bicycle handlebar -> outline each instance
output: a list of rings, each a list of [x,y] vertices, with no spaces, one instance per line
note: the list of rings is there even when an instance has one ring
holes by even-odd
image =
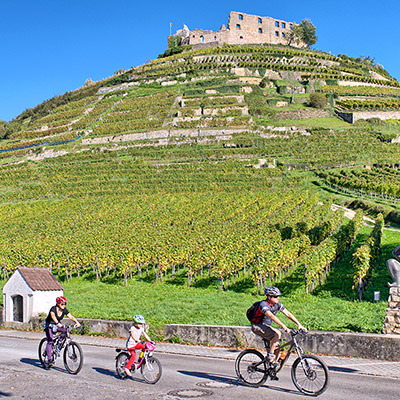
[[[72,325],[61,325],[69,331],[73,329],[77,329],[78,327],[78,325],[76,324]],[[79,328],[82,328],[82,325],[80,325]]]
[[[296,336],[297,335],[303,335],[307,334],[307,331],[306,331],[302,329],[294,330],[296,329],[291,329],[291,331],[290,332],[292,337]]]

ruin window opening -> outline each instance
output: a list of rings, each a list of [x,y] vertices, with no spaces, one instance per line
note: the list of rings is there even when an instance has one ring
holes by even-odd
[[[240,24],[236,24],[236,28],[238,29],[242,29],[241,28]]]
[[[243,36],[240,36],[241,41],[243,38]]]
[[[262,23],[262,19],[260,18],[258,18],[258,23]]]
[[[217,40],[217,36],[214,36],[214,40],[216,41]]]
[[[282,29],[286,29],[286,25],[283,21],[282,23],[281,26],[282,24]]]
[[[290,30],[294,29],[293,28],[293,25],[291,23],[290,25]]]
[[[279,36],[279,32],[277,31],[275,31],[275,36],[279,37],[277,36]]]
[[[239,14],[239,20],[243,20],[243,15],[241,14]]]
[[[283,31],[282,33],[282,37],[285,37],[285,33]]]
[[[277,21],[275,21],[275,26],[278,27],[279,27],[279,22]]]
[[[204,42],[204,36],[200,36],[200,41],[203,42]]]
[[[259,28],[258,31],[260,33],[262,33],[262,28]]]

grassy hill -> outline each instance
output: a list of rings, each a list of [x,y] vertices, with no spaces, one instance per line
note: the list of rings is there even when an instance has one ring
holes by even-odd
[[[202,322],[195,318],[186,318],[185,308],[168,306],[177,302],[176,288],[193,303],[215,293],[241,314],[265,284],[276,284],[285,288],[285,300],[312,328],[379,332],[387,302],[373,303],[373,291],[380,290],[385,301],[390,277],[384,264],[399,240],[397,232],[382,231],[381,221],[400,224],[398,205],[400,194],[397,169],[399,161],[398,119],[378,120],[375,113],[396,113],[400,84],[381,67],[366,60],[277,46],[225,46],[217,48],[190,49],[172,56],[160,58],[107,79],[54,98],[24,112],[8,124],[0,144],[0,224],[3,234],[0,238],[0,275],[3,280],[19,265],[49,267],[63,282],[79,316],[95,317],[90,310],[92,289],[105,300],[96,317],[130,318],[130,309],[119,313],[110,309],[110,301],[124,302],[129,294],[138,290],[164,305],[164,314],[154,326],[167,322]],[[378,221],[374,229],[362,226],[362,212],[349,222],[341,210],[333,211],[332,203],[349,204],[373,215]],[[218,303],[203,305],[209,313],[204,323],[245,323],[244,318],[220,317]],[[337,112],[370,112],[372,117],[351,124],[339,118]],[[160,311],[133,296],[128,304],[151,316]],[[342,320],[324,318],[334,306],[350,313]],[[352,254],[360,247],[369,253],[365,264]],[[357,303],[359,281],[366,283],[362,303]],[[160,300],[157,291],[172,294]],[[104,294],[108,289],[116,292],[111,298]],[[304,309],[304,300],[311,308]]]

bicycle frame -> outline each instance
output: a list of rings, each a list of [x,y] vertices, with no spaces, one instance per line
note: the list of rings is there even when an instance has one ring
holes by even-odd
[[[60,355],[63,348],[71,341],[70,332],[70,327],[66,325],[66,332],[61,332],[54,337],[53,341],[53,345],[52,352],[56,359]],[[63,344],[59,347],[60,342],[61,343]]]
[[[153,352],[154,348],[151,350],[147,348],[147,344],[146,342],[146,347],[143,351],[142,349],[143,355],[139,355],[138,361],[136,365],[136,368],[139,369],[142,365],[144,361],[147,361],[148,357],[151,356],[152,352]]]
[[[301,347],[297,342],[297,340],[295,336],[291,336],[293,337],[288,341],[280,345],[280,351],[281,351],[286,348],[289,347],[289,348],[285,357],[282,361],[280,369],[284,366],[290,355],[293,351],[294,347],[296,349],[296,353],[301,360],[303,353],[303,351]]]

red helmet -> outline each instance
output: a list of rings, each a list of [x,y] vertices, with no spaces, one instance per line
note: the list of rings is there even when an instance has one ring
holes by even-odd
[[[60,303],[65,303],[65,305],[67,301],[65,297],[64,296],[60,296],[56,298],[56,302],[57,304]]]

